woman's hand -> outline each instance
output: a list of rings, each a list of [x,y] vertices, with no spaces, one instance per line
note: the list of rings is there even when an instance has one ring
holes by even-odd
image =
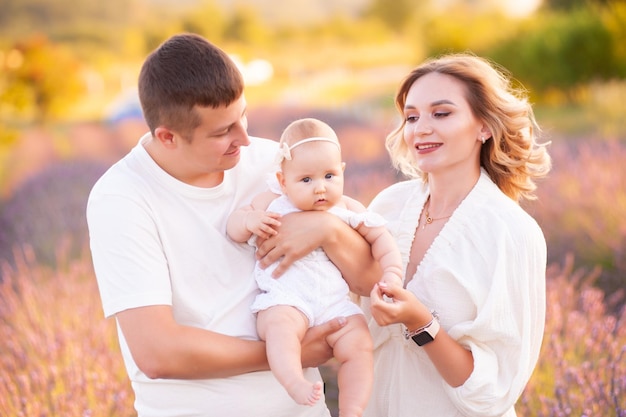
[[[403,323],[409,330],[413,330],[425,325],[432,320],[432,314],[424,304],[419,301],[412,292],[403,288],[399,283],[393,282],[380,282],[375,285],[370,294],[371,312],[372,316],[380,326],[384,326],[396,323]]]

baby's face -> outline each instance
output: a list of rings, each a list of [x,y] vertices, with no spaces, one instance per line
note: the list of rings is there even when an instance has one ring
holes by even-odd
[[[344,180],[344,165],[341,160],[341,152],[335,144],[323,141],[316,141],[300,145],[292,150],[292,159],[284,161],[282,165],[282,177],[281,186],[284,193],[298,209],[306,211],[314,210],[319,211],[327,210],[339,202],[343,194]]]

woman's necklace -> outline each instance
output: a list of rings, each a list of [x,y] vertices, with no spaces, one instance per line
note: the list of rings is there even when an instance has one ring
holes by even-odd
[[[430,224],[434,221],[446,219],[450,217],[451,217],[451,215],[435,218],[431,217],[429,213],[430,195],[424,209],[425,213],[425,221],[423,225],[422,226],[422,230],[425,229],[426,225]]]

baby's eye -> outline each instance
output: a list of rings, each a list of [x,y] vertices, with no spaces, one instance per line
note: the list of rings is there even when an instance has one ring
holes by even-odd
[[[301,181],[305,183],[309,183],[311,180],[311,178],[309,177],[304,177]]]
[[[325,180],[326,179],[328,180],[333,178],[334,176],[335,175],[331,173],[327,173],[325,176]]]

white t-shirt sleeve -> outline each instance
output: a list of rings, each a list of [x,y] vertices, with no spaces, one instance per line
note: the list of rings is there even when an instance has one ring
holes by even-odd
[[[88,217],[94,267],[98,271],[97,278],[105,316],[109,317],[118,312],[127,309],[150,305],[171,305],[172,298],[167,261],[163,252],[156,227],[149,212],[138,201],[134,201],[125,196],[107,195],[97,195],[89,201]]]

